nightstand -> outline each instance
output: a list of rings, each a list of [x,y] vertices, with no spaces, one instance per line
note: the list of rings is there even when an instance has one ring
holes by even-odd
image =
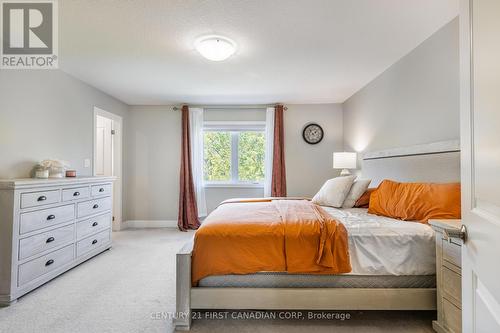
[[[433,321],[433,327],[436,332],[443,333],[461,333],[461,249],[462,243],[460,239],[454,238],[448,238],[444,230],[449,229],[459,231],[461,226],[461,220],[429,220],[429,223],[436,232],[436,267],[437,289],[437,305],[438,317],[436,321]]]

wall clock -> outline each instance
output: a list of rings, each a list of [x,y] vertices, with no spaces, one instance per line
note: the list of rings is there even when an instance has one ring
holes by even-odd
[[[308,123],[304,128],[302,134],[304,141],[305,141],[309,144],[317,144],[322,141],[324,134],[324,132],[321,126],[315,123]]]

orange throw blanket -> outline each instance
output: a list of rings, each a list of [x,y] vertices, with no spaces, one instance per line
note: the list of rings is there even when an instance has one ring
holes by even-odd
[[[262,271],[274,271],[296,273],[306,273],[329,274],[347,273],[351,271],[348,249],[348,237],[344,225],[336,221],[321,208],[308,200],[261,199],[253,200],[243,199],[239,201],[232,200],[222,204],[208,216],[196,232],[192,257],[192,281],[194,286],[202,278],[212,275],[237,274],[247,274]]]

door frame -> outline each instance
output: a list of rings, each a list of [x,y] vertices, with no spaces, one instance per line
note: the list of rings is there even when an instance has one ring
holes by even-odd
[[[93,120],[93,154],[92,173],[95,177],[96,169],[96,163],[97,151],[96,147],[97,141],[96,134],[97,120],[97,116],[99,116],[113,120],[113,129],[115,133],[112,138],[113,150],[113,174],[116,178],[113,188],[113,218],[112,227],[113,231],[118,231],[123,228],[122,217],[122,177],[123,161],[122,156],[123,130],[123,121],[122,117],[104,110],[94,105]]]

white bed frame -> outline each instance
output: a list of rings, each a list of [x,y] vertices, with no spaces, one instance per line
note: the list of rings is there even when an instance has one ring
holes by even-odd
[[[193,244],[192,239],[176,254],[176,317],[174,324],[177,330],[190,330],[193,309],[200,310],[239,310],[243,309],[260,310],[419,310],[436,310],[436,288],[255,288],[191,287],[191,259]],[[435,182],[456,181],[460,180],[459,161],[459,148],[456,141],[449,141],[368,153],[363,159],[363,177],[375,179],[389,178],[401,181],[416,181]]]
[[[200,310],[239,310],[243,309],[260,310],[394,310],[436,310],[436,288],[430,288],[234,288],[212,287],[191,287],[191,258],[193,242],[189,241],[177,254],[176,263],[177,267],[176,278],[177,291],[176,298],[176,317],[174,324],[177,330],[190,330],[193,309]]]

